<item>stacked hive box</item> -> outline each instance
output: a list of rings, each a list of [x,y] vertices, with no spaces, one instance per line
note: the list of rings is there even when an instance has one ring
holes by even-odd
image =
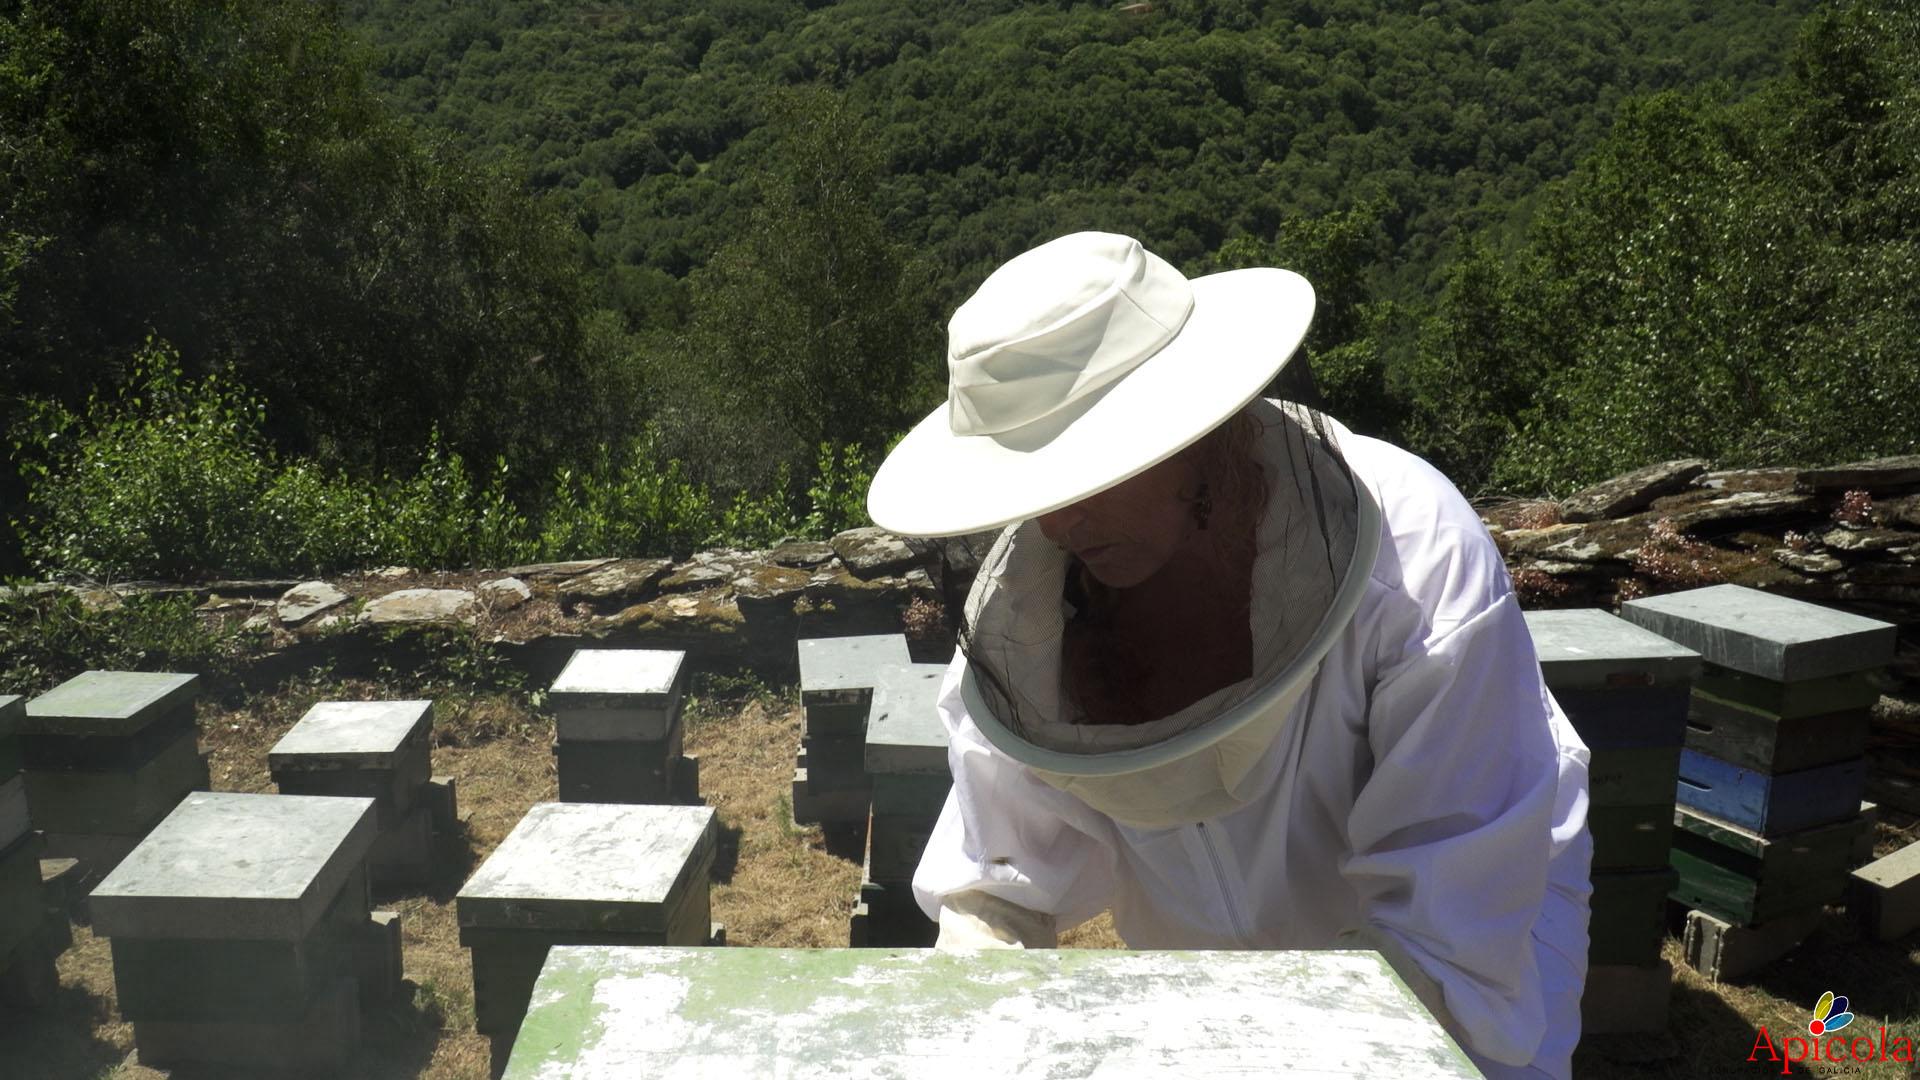
[[[504,1063],[527,1006],[534,982],[551,946],[574,944],[643,945],[703,945],[710,931],[709,881],[718,838],[713,809],[709,807],[549,803],[534,805],[459,892],[456,903],[461,943],[472,951],[476,1029],[492,1039],[496,1070]]]
[[[57,982],[53,959],[69,943],[65,911],[49,906],[42,885],[39,860],[41,839],[32,829],[16,729],[25,714],[24,700],[17,696],[0,696],[0,999],[23,1007],[42,1004]]]
[[[865,742],[865,765],[873,787],[864,884],[850,929],[850,944],[882,947],[933,945],[937,929],[914,902],[909,884],[951,787],[946,732],[934,709],[945,664],[910,664],[883,668],[876,674]]]
[[[647,804],[698,803],[698,760],[683,754],[684,727],[681,710],[686,675],[685,652],[663,650],[576,650],[548,694],[556,719],[556,759],[560,799],[565,802]]]
[[[1526,616],[1546,684],[1591,752],[1589,820],[1593,841],[1589,974],[1583,1005],[1583,1030],[1598,1034],[1664,1030],[1672,969],[1660,958],[1666,900],[1674,878],[1668,859],[1677,772],[1685,734],[1689,686],[1701,663],[1699,654],[1599,610],[1529,612]]]
[[[904,635],[875,635],[800,640],[798,650],[805,729],[792,786],[792,803],[796,823],[865,826],[872,786],[865,772],[865,729],[879,670],[911,664]]]
[[[220,1063],[265,1070],[338,1071],[359,1040],[359,1003],[387,997],[399,981],[399,927],[394,915],[371,912],[364,859],[375,838],[375,810],[371,799],[219,793],[191,793],[94,891],[89,899],[95,932],[110,939],[120,1015],[131,1021],[142,1064],[164,1068],[180,1062]]]
[[[432,833],[452,827],[452,783],[430,777],[431,701],[376,702],[323,702],[315,704],[269,752],[269,770],[281,794],[374,798],[378,833],[366,860],[373,885],[424,883],[432,874]]]
[[[1698,933],[1724,933],[1727,927],[1800,928],[1772,935],[1778,953],[1809,931],[1822,907],[1845,893],[1852,853],[1865,822],[1860,813],[1870,708],[1878,696],[1867,675],[1892,659],[1896,629],[1888,624],[1730,584],[1632,601],[1622,614],[1637,624],[1702,652],[1707,664],[1694,685],[1681,770],[1672,861],[1680,876],[1673,898],[1717,920]]]
[[[36,827],[44,832],[47,854],[80,859],[88,879],[97,880],[117,863],[190,791],[208,787],[208,769],[198,750],[195,705],[199,676],[184,674],[88,671],[29,702],[20,729],[27,798]]]
[[[1206,951],[994,950],[960,953],[811,949],[625,949],[581,947],[556,949],[539,978],[537,998],[505,1074],[512,1079],[626,1080],[636,1077],[772,1077],[813,1080],[847,1077],[964,1078],[1098,1077],[1165,1078],[1273,1076],[1296,1068],[1315,1077],[1478,1077],[1480,1072],[1377,953],[1358,951]]]

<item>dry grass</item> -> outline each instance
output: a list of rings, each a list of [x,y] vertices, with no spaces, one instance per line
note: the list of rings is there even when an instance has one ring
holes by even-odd
[[[364,1041],[347,1075],[382,1080],[481,1080],[488,1075],[488,1041],[473,1031],[470,963],[459,943],[452,895],[532,804],[557,796],[548,726],[517,692],[437,696],[417,683],[331,679],[322,673],[225,706],[204,705],[201,727],[216,790],[269,791],[266,756],[271,745],[315,702],[334,698],[436,697],[435,772],[457,779],[464,833],[447,846],[431,888],[375,898],[377,905],[401,913],[408,997],[364,1015]],[[790,697],[747,680],[720,681],[730,692],[697,697],[690,703],[687,750],[700,756],[702,791],[724,830],[712,894],[714,918],[726,926],[730,945],[819,947],[844,945],[860,875],[858,863],[830,852],[819,828],[793,825],[787,798],[800,730],[800,711]],[[1896,947],[1863,941],[1836,914],[1809,945],[1747,985],[1711,987],[1680,962],[1678,941],[1670,938],[1665,949],[1676,970],[1669,1036],[1599,1041],[1576,1061],[1576,1076],[1613,1080],[1735,1076],[1759,1067],[1745,1062],[1759,1023],[1777,1035],[1804,1029],[1810,1003],[1825,989],[1852,995],[1861,1032],[1893,1031],[1920,1038],[1920,935]],[[135,1063],[131,1027],[116,1014],[109,946],[81,925],[59,963],[61,986],[53,1005],[32,1015],[0,1012],[0,1078],[7,1080],[238,1080],[255,1072],[152,1070]],[[1065,934],[1062,945],[1081,948],[1121,947],[1106,916]],[[1879,835],[1883,851],[1920,833],[1916,819],[1890,814]],[[1839,1075],[1844,1071],[1818,1064],[1801,1075]],[[1907,1076],[1889,1066],[1859,1076]]]

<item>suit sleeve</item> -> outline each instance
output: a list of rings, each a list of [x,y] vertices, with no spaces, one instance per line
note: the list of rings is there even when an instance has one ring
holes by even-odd
[[[949,736],[949,761],[954,783],[912,882],[917,901],[930,917],[938,919],[943,897],[976,890],[1052,918],[1062,931],[1105,911],[1115,889],[1115,849],[1111,824],[1078,799],[1037,779],[1024,767],[992,747],[968,715],[959,689],[966,658],[957,657],[943,684],[937,706]]]
[[[1417,637],[1379,672],[1368,706],[1368,738],[1375,766],[1348,816],[1349,850],[1342,872],[1359,895],[1366,933],[1385,936],[1439,985],[1457,1033],[1476,1053],[1514,1066],[1530,1062],[1545,1033],[1546,1011],[1531,933],[1546,891],[1558,785],[1559,753],[1551,730],[1551,711],[1523,616],[1502,576],[1488,605],[1431,636]]]

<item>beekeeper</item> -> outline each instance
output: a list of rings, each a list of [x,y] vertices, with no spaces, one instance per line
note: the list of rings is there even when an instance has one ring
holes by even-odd
[[[940,925],[940,947],[1053,947],[1057,934],[1109,909],[1121,938],[1139,948],[1377,949],[1490,1075],[1568,1075],[1586,969],[1590,842],[1586,827],[1587,752],[1544,687],[1533,647],[1499,553],[1461,494],[1421,459],[1304,409],[1259,397],[1303,339],[1315,306],[1311,286],[1289,270],[1251,268],[1190,279],[1125,236],[1079,232],[1009,260],[954,314],[949,327],[950,398],[888,455],[868,493],[873,521],[902,535],[947,536],[1006,526],[981,566],[963,614],[960,650],[939,694],[955,783],[913,881],[917,900]]]

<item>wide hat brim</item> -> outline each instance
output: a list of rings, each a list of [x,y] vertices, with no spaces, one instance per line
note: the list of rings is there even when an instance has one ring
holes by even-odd
[[[868,492],[868,512],[877,526],[909,536],[954,536],[999,527],[1053,511],[1129,479],[1191,445],[1259,395],[1296,351],[1312,320],[1315,302],[1312,286],[1298,274],[1272,267],[1223,272],[1191,280],[1193,308],[1177,336],[1123,377],[1044,418],[1013,431],[995,435],[956,435],[950,427],[950,406],[945,404],[913,428],[882,463]]]

